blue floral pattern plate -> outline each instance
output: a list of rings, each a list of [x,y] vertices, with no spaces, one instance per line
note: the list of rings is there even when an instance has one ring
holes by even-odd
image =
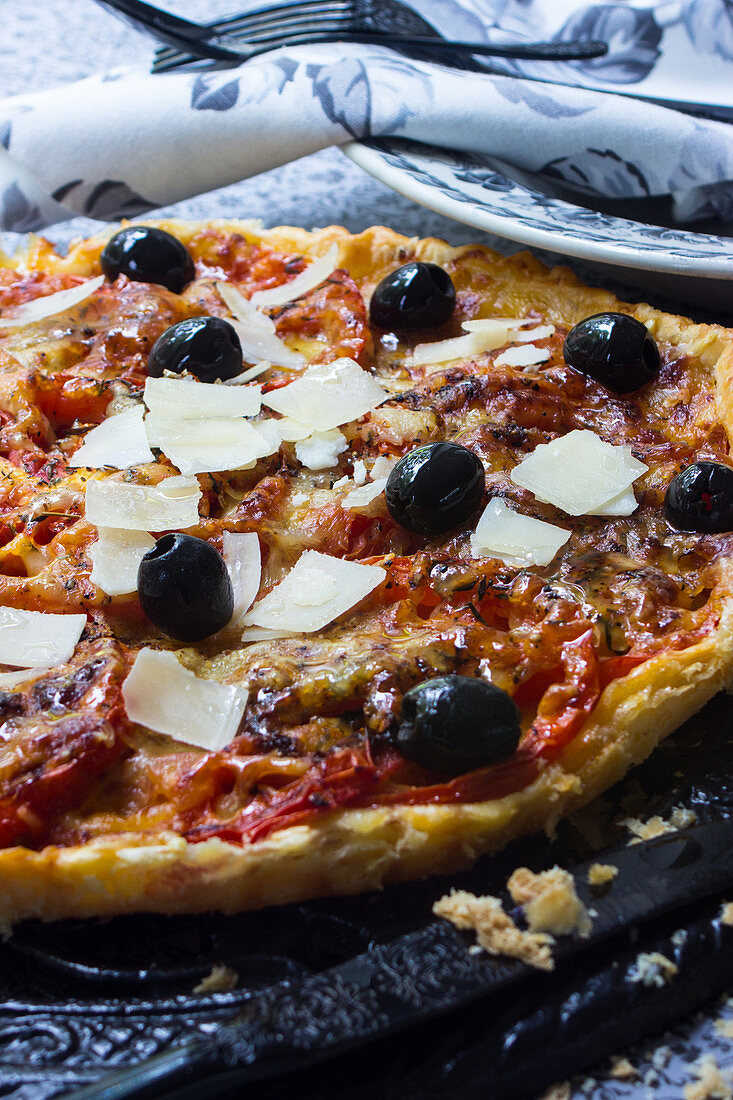
[[[450,217],[482,231],[545,250],[596,262],[669,274],[733,280],[733,237],[720,236],[641,222],[573,204],[565,198],[550,196],[539,182],[524,174],[506,175],[508,169],[496,161],[466,153],[452,153],[406,140],[382,139],[345,145],[344,151],[351,160],[391,188],[445,216]],[[599,161],[613,155],[598,150]],[[607,171],[614,171],[609,161]]]

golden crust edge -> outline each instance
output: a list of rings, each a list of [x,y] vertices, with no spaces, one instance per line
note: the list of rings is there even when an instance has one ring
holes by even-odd
[[[311,825],[284,829],[259,842],[240,848],[215,839],[194,845],[173,834],[147,838],[123,835],[69,848],[48,847],[38,852],[16,847],[0,851],[0,921],[6,925],[22,919],[106,916],[141,911],[176,913],[216,910],[232,912],[326,895],[360,893],[393,882],[450,872],[526,833],[547,828],[612,785],[733,678],[733,562],[722,565],[719,593],[727,598],[718,627],[702,641],[679,653],[659,655],[607,688],[586,725],[562,757],[527,788],[498,800],[455,806],[411,806],[338,811]],[[353,235],[337,226],[311,232],[287,226],[263,231],[255,223],[226,221],[198,223],[152,221],[186,239],[207,227],[237,230],[280,246],[320,255],[334,242],[341,247],[343,264],[366,273],[412,257],[444,263],[476,249],[492,264],[493,285],[486,294],[498,306],[512,296],[519,305],[530,300],[552,319],[573,323],[592,312],[619,307],[647,323],[658,338],[700,359],[714,380],[721,417],[729,435],[733,437],[733,335],[717,325],[699,325],[643,305],[620,303],[611,293],[586,287],[566,268],[549,269],[527,252],[504,257],[483,246],[453,247],[438,239],[409,239],[381,226]],[[90,275],[90,253],[118,227],[73,246],[63,259],[40,244],[35,262],[31,245],[28,266]]]

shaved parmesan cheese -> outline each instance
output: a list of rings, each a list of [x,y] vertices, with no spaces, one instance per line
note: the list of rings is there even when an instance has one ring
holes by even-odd
[[[371,478],[377,480],[382,478],[387,479],[392,470],[400,459],[396,457],[379,456],[373,464],[370,474]]]
[[[241,385],[248,382],[257,377],[273,367],[270,362],[264,361],[244,371],[240,374],[232,378],[223,381],[222,385],[233,386]]]
[[[613,497],[597,508],[589,509],[586,514],[591,515],[620,516],[627,516],[632,514],[639,505],[634,493],[633,487],[630,487],[626,490]]]
[[[0,607],[0,662],[7,665],[36,668],[63,664],[71,658],[87,621],[84,614],[57,614],[30,611],[8,607]]]
[[[340,358],[328,364],[317,364],[309,367],[301,377],[288,385],[263,395],[263,404],[317,431],[326,431],[357,419],[374,409],[390,395],[351,358]]]
[[[247,689],[200,678],[180,664],[173,653],[145,648],[138,653],[133,666],[122,687],[123,700],[130,720],[179,741],[212,751],[218,751],[229,745],[236,735],[248,696]]]
[[[81,284],[25,303],[16,308],[10,317],[0,316],[0,328],[7,329],[21,327],[49,317],[64,313],[83,302],[97,291],[106,280],[103,274]]]
[[[223,556],[232,584],[234,595],[234,609],[231,622],[235,627],[250,608],[259,591],[261,575],[261,555],[259,539],[256,533],[237,533],[223,532]]]
[[[216,287],[219,294],[234,316],[235,320],[231,322],[240,340],[245,361],[256,362],[264,359],[275,365],[296,369],[305,366],[306,361],[304,356],[291,350],[277,335],[275,324],[272,319],[260,312],[230,284],[217,282]]]
[[[471,552],[474,557],[496,557],[513,567],[520,568],[530,565],[546,565],[551,562],[559,550],[570,538],[570,532],[556,526],[519,513],[510,508],[502,499],[494,497],[486,506],[471,537]]]
[[[263,422],[257,423],[257,429],[261,430],[265,422],[268,426],[268,430],[272,425],[278,433],[281,441],[293,442],[307,439],[313,432],[312,427],[299,423],[291,418],[284,417],[278,420],[273,419]]]
[[[155,540],[145,532],[101,527],[98,532],[98,540],[92,544],[89,553],[93,566],[89,580],[109,596],[116,596],[135,592],[137,588],[137,579],[138,569],[144,555],[155,546]]]
[[[493,319],[487,318],[463,322],[462,326],[467,335],[427,344],[420,344],[415,347],[411,361],[413,365],[437,364],[461,358],[468,358],[497,349],[509,343],[527,342],[536,339],[542,339],[554,333],[554,326],[538,326],[526,331],[519,331],[522,327],[532,323],[528,320],[510,320],[503,318]]]
[[[225,389],[221,384],[205,383],[187,379],[160,378],[147,378],[144,393],[144,401],[151,413],[167,418],[188,420],[210,418],[254,417],[260,410],[261,404],[260,386],[233,389]]]
[[[142,406],[136,405],[108,418],[85,435],[83,443],[68,462],[69,467],[85,467],[95,469],[106,467],[122,469],[138,464],[153,462],[154,458],[149,445],[143,421],[144,411]]]
[[[154,486],[140,486],[109,478],[89,481],[86,487],[86,519],[98,527],[109,527],[140,531],[181,530],[195,525],[199,522],[198,508],[201,492],[198,482],[195,478],[171,477]]]
[[[344,497],[341,503],[342,507],[348,510],[352,510],[367,506],[383,493],[387,482],[387,478],[379,478],[374,481],[352,490]]]
[[[348,448],[348,442],[342,433],[336,429],[330,431],[313,433],[303,440],[296,443],[296,455],[300,463],[309,469],[314,470],[328,469],[336,465],[338,461],[338,455]]]
[[[253,293],[248,301],[257,308],[283,305],[293,301],[323,283],[337,266],[339,258],[339,250],[338,245],[334,243],[325,254],[306,267],[302,272],[289,282],[285,284]]]
[[[245,626],[257,626],[272,630],[284,630],[294,633],[310,633],[325,626],[349,610],[385,580],[385,573],[382,568],[334,558],[316,551],[305,551],[292,570],[273,590],[253,607],[244,620]]]
[[[550,357],[549,349],[541,349],[532,344],[522,344],[508,349],[497,356],[494,361],[496,365],[508,365],[522,367],[532,366],[547,361]]]
[[[550,503],[573,516],[588,514],[590,509],[599,509],[629,489],[635,479],[647,471],[648,467],[634,458],[628,446],[614,446],[605,442],[590,430],[575,430],[548,444],[541,444],[511,472],[511,481],[532,492],[540,500]]]
[[[12,689],[21,684],[35,678],[49,670],[48,666],[42,666],[31,669],[27,668],[12,672],[0,673],[0,689]]]
[[[353,463],[353,481],[356,486],[360,486],[366,483],[367,477],[366,465],[362,459],[356,459]]]
[[[273,453],[280,447],[279,438],[274,446],[248,422],[241,418],[194,420],[175,419],[149,414],[145,422],[150,442],[161,450],[172,463],[185,475],[241,469],[260,458]]]
[[[273,630],[257,627],[247,627],[242,631],[241,640],[244,644],[250,644],[262,641],[272,641],[287,638],[292,638],[295,632],[288,630]]]

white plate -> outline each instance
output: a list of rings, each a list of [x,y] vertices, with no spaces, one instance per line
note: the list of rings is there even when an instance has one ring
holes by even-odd
[[[350,159],[386,185],[425,206],[482,231],[542,249],[594,262],[668,275],[733,280],[733,238],[647,224],[588,209],[543,192],[525,176],[522,182],[505,174],[506,167],[468,154],[452,153],[412,142],[391,139],[349,144],[343,150]]]

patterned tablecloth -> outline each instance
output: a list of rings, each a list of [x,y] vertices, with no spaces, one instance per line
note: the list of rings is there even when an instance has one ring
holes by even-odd
[[[189,218],[220,217],[257,217],[267,225],[298,224],[308,228],[336,222],[355,232],[379,221],[407,234],[441,236],[455,245],[479,240],[507,254],[517,248],[509,242],[490,238],[466,226],[440,216],[385,188],[344,158],[337,150],[328,150],[252,179],[167,208],[164,213]],[[89,0],[4,0],[2,7],[3,62],[0,66],[0,97],[53,86],[123,64],[150,64],[153,42],[127,28]],[[709,1006],[707,1010],[627,1054],[636,1072],[625,1078],[611,1076],[609,1064],[555,1092],[552,1100],[683,1100],[685,1089],[698,1080],[698,1059],[712,1055],[728,1080],[733,1072],[733,998]],[[238,6],[231,0],[171,0],[168,6],[193,19],[206,19],[229,13]],[[55,226],[47,235],[62,243],[77,235],[91,232],[100,224],[81,218]],[[591,268],[571,264],[585,280],[599,281]],[[652,275],[647,293],[653,304],[675,305],[654,297]],[[701,1091],[696,1096],[733,1096],[733,1092]],[[4,248],[12,249],[13,235],[4,235]]]

